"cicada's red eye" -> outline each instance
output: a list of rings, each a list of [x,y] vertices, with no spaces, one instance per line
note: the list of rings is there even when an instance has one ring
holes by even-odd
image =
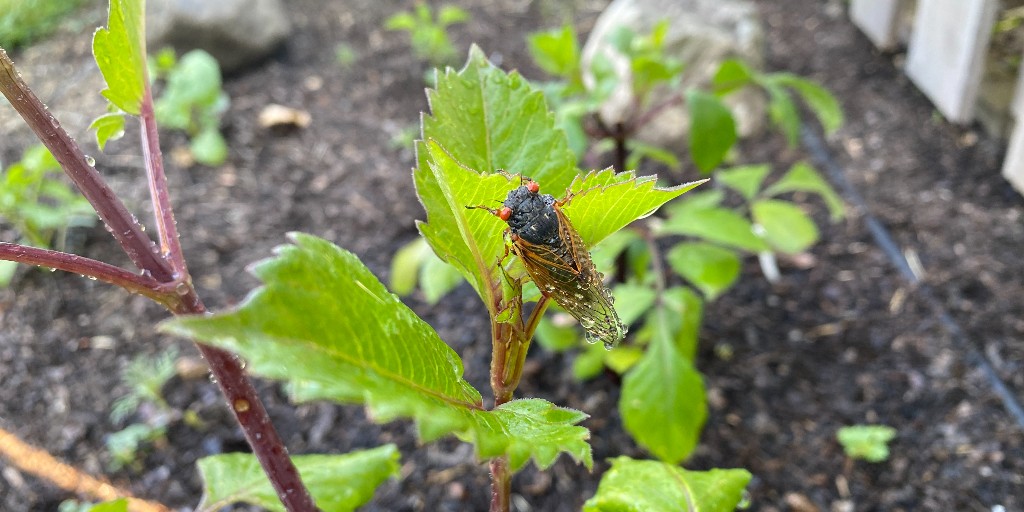
[[[512,212],[511,208],[507,207],[503,207],[497,211],[497,215],[501,220],[506,221],[511,217]]]
[[[526,183],[526,186],[528,190],[532,193],[536,193],[538,192],[540,187],[538,183],[536,182],[531,180]]]

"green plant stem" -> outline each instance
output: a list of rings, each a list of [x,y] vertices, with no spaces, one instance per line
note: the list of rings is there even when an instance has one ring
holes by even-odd
[[[119,244],[148,280],[143,282],[160,298],[153,298],[175,314],[204,314],[206,310],[187,274],[179,246],[157,142],[155,122],[143,121],[143,146],[158,225],[163,224],[159,235],[165,251],[159,251],[140,224],[108,186],[78,146],[22,79],[4,50],[0,47],[0,90],[56,159],[70,178],[90,202]],[[240,361],[229,352],[197,344],[253,451],[287,510],[294,512],[314,512],[317,508],[301,479]],[[66,266],[91,271],[83,275],[102,276],[134,286],[144,281],[128,278],[123,269],[74,259],[67,253],[26,251],[22,246],[6,248],[11,260],[55,268]],[[152,98],[146,93],[142,108],[152,110]],[[173,263],[175,250],[180,261]],[[155,162],[159,168],[150,168]]]

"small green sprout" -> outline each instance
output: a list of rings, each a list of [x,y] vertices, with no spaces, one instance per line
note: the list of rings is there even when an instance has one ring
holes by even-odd
[[[449,5],[442,6],[435,15],[428,4],[418,3],[413,12],[400,12],[388,18],[385,23],[385,28],[389,30],[404,31],[408,33],[411,39],[412,49],[416,57],[427,62],[434,67],[438,67],[451,63],[456,56],[456,51],[447,32],[447,28],[451,25],[468,21],[470,17],[468,12],[460,8]]]
[[[881,462],[887,460],[889,453],[888,442],[894,439],[897,434],[896,429],[882,425],[858,425],[840,428],[837,433],[837,439],[844,449],[847,456],[853,459],[861,459],[871,462]]]

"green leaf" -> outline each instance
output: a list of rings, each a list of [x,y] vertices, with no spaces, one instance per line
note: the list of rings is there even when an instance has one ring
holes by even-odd
[[[751,210],[754,220],[765,230],[765,237],[772,246],[783,253],[792,254],[804,251],[818,240],[818,230],[812,220],[797,206],[789,202],[778,200],[762,200],[751,204]]]
[[[385,22],[384,27],[389,30],[398,30],[411,31],[415,29],[417,25],[417,21],[411,13],[405,12],[400,12],[388,18]]]
[[[573,361],[572,369],[574,378],[578,381],[585,381],[593,378],[602,373],[604,366],[605,356],[609,351],[600,344],[587,344],[582,351],[578,353]]]
[[[122,498],[117,500],[107,501],[93,505],[87,508],[87,512],[128,512],[128,505],[129,503],[127,498]]]
[[[706,399],[703,381],[693,364],[681,351],[675,341],[671,326],[678,321],[676,316],[665,308],[657,308],[650,320],[656,322],[655,336],[643,357],[624,377],[619,405],[624,427],[638,443],[661,460],[675,464],[685,459],[696,447],[707,413]]]
[[[98,117],[90,124],[89,129],[96,131],[96,138],[99,149],[103,151],[108,141],[120,139],[124,134],[125,119],[123,113],[108,113]]]
[[[18,266],[16,262],[5,260],[0,260],[0,288],[4,288],[8,286],[13,279]]]
[[[657,293],[652,286],[648,286],[632,283],[624,283],[614,287],[614,295],[616,298],[616,309],[622,322],[626,325],[630,325],[644,315],[654,303],[657,297]]]
[[[657,461],[636,460],[623,456],[612,459],[612,466],[602,477],[596,495],[584,504],[583,512],[635,512],[658,511],[733,512],[744,499],[744,490],[753,475],[743,469],[713,469],[706,471],[691,471]]]
[[[715,176],[717,181],[737,191],[749,202],[756,196],[764,179],[770,171],[770,167],[767,163],[758,165],[750,165],[735,167],[718,171]]]
[[[204,165],[211,166],[217,166],[224,163],[228,155],[228,148],[226,142],[215,125],[204,129],[191,139],[190,144],[190,150],[196,161]]]
[[[858,425],[840,428],[837,433],[837,439],[843,447],[847,456],[854,459],[861,459],[871,462],[881,462],[886,460],[889,455],[888,443],[896,437],[898,431],[891,427],[880,425]]]
[[[451,433],[476,445],[478,455],[484,459],[508,453],[514,463],[521,465],[528,453],[543,469],[560,450],[590,466],[589,431],[574,424],[586,416],[577,411],[558,408],[543,400],[516,400],[491,411],[483,409],[480,393],[463,378],[463,365],[457,354],[438,337],[437,333],[377,280],[356,256],[312,235],[293,233],[293,244],[277,248],[277,256],[254,265],[253,273],[265,283],[234,310],[210,316],[178,317],[162,324],[161,329],[235,352],[247,360],[251,374],[287,381],[295,400],[327,399],[342,403],[365,403],[376,421],[385,422],[402,417],[413,417],[424,442]]]
[[[703,238],[707,240],[754,252],[759,252],[769,249],[768,244],[754,233],[752,224],[746,218],[731,210],[719,207],[697,208],[676,210],[658,229],[660,233],[665,233],[694,236]]]
[[[819,194],[825,202],[829,210],[831,221],[836,222],[844,217],[844,204],[841,198],[810,164],[803,162],[796,162],[781,179],[767,188],[765,194],[771,196],[794,191],[805,191]]]
[[[438,13],[437,19],[439,24],[444,27],[454,24],[468,21],[470,17],[469,13],[461,8],[453,5],[443,5]]]
[[[615,261],[622,252],[630,245],[637,242],[642,242],[642,238],[635,230],[629,229],[625,229],[614,232],[606,238],[592,249],[591,254],[593,262],[598,270],[605,273],[610,272],[615,268]]]
[[[428,303],[435,304],[446,294],[463,282],[462,275],[453,267],[443,261],[428,249],[422,266],[420,270],[420,282],[421,288]]]
[[[505,199],[507,192],[521,185],[518,178],[498,174],[480,175],[462,166],[434,141],[429,141],[419,148],[429,162],[429,174],[416,170],[417,183],[431,181],[436,187],[420,186],[421,199],[427,208],[429,223],[419,225],[420,230],[438,255],[456,268],[474,287],[489,306],[495,302],[489,298],[498,279],[496,263],[507,252],[502,234],[508,225],[494,216],[480,210],[466,210],[467,205],[494,205]],[[694,182],[666,189],[656,188],[656,177],[636,178],[633,173],[618,173],[608,169],[590,173],[573,181],[569,187],[572,200],[562,208],[587,246],[591,247],[635,220],[651,214],[661,205],[702,183]]]
[[[785,136],[790,147],[795,147],[798,142],[800,126],[800,120],[798,112],[792,99],[786,90],[782,87],[772,82],[762,82],[761,84],[769,94],[769,114],[772,121],[782,132]]]
[[[813,81],[788,73],[779,73],[770,75],[775,83],[795,90],[802,98],[821,123],[826,133],[830,134],[835,132],[843,124],[844,114],[836,98],[826,89]]]
[[[571,325],[557,325],[549,316],[545,316],[540,321],[535,332],[535,338],[544,348],[556,352],[564,351],[579,345],[580,339],[580,333]],[[562,313],[567,317],[568,313]]]
[[[695,89],[689,89],[686,94],[686,99],[689,110],[691,124],[689,132],[689,147],[692,160],[703,173],[708,173],[724,160],[727,153],[737,140],[735,122],[729,109],[714,95]]]
[[[418,237],[399,249],[392,258],[390,270],[390,286],[393,291],[400,296],[409,295],[415,288],[418,281],[418,277],[421,266],[430,252],[430,248],[422,237]]]
[[[698,295],[689,288],[678,286],[667,289],[663,295],[663,303],[665,308],[670,314],[666,316],[653,316],[654,321],[647,322],[653,324],[655,334],[660,336],[664,332],[671,333],[674,337],[675,343],[681,354],[691,363],[695,361],[698,342],[698,336],[703,315],[703,303]]]
[[[708,180],[701,180],[667,188],[656,187],[656,176],[636,177],[633,172],[615,173],[611,168],[600,171],[594,171],[576,179],[570,188],[572,199],[563,209],[587,246],[592,247],[634,221],[651,215],[662,205],[702,184]]]
[[[646,144],[635,140],[631,140],[627,142],[629,153],[626,164],[626,169],[635,169],[639,168],[643,158],[647,158],[663,164],[672,169],[678,168],[680,164],[679,160],[672,151],[657,146]]]
[[[580,73],[580,60],[578,42],[572,25],[567,23],[562,28],[530,34],[527,39],[528,46],[531,56],[538,67],[551,75],[572,79]]]
[[[108,29],[98,28],[93,37],[93,52],[98,66],[108,87],[101,94],[121,110],[133,115],[139,115],[143,96],[147,81],[144,21],[144,0],[111,0],[109,4],[108,19]]]
[[[398,476],[400,455],[396,446],[390,444],[375,448],[338,455],[300,455],[291,457],[318,507],[325,512],[351,511],[370,500],[378,486],[389,478]],[[277,512],[285,509],[255,456],[244,453],[232,453],[203,457],[197,463],[204,484],[204,496],[196,511],[212,512],[236,503],[246,503]]]
[[[618,374],[624,374],[638,363],[642,358],[644,354],[644,350],[640,347],[631,345],[624,345],[610,351],[605,350],[604,364],[613,371]]]
[[[740,258],[732,251],[713,244],[699,242],[679,243],[672,248],[666,256],[668,262],[674,271],[698,288],[709,300],[713,300],[719,296],[735,282],[740,272]]]
[[[716,94],[723,95],[728,94],[747,85],[752,82],[753,74],[743,61],[736,59],[727,59],[721,63],[713,79],[712,83]]]
[[[556,129],[554,117],[547,109],[543,95],[516,72],[507,73],[492,65],[478,47],[472,46],[466,66],[457,73],[449,69],[439,77],[436,90],[427,90],[432,113],[422,118],[423,140],[433,139],[465,167],[479,173],[490,173],[499,170],[527,175],[552,192],[564,191],[577,173],[575,156],[569,148],[563,133]],[[421,143],[418,147],[417,178],[427,170],[424,151]],[[418,178],[417,186],[421,196],[429,182]]]

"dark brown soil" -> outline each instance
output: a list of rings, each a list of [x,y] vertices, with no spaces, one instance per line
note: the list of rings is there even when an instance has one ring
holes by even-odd
[[[900,56],[878,54],[844,17],[841,1],[760,2],[768,34],[768,67],[817,78],[838,95],[848,115],[847,125],[829,141],[831,152],[903,252],[919,258],[924,279],[966,334],[958,339],[879,249],[855,207],[841,224],[827,225],[820,203],[814,207],[824,228],[811,266],[783,266],[783,279],[774,286],[763,281],[755,261],[747,261],[741,285],[707,308],[699,366],[705,375],[712,408],[700,447],[687,468],[745,467],[755,475],[749,493],[754,510],[963,511],[1024,510],[1024,433],[1004,408],[977,365],[969,359],[965,342],[984,352],[1018,398],[1024,396],[1024,311],[1019,292],[1024,279],[1024,202],[998,174],[1003,144],[971,129],[946,125],[894,64]],[[404,38],[381,29],[384,18],[398,8],[387,2],[291,0],[288,7],[297,31],[274,60],[226,80],[233,103],[224,123],[231,151],[228,164],[217,168],[169,168],[182,240],[200,293],[215,311],[238,302],[257,282],[243,270],[296,229],[327,238],[357,253],[375,273],[386,278],[392,252],[415,237],[414,220],[423,216],[411,184],[412,152],[390,143],[425,110],[422,65],[411,59]],[[103,436],[120,428],[107,419],[112,401],[125,392],[117,373],[131,357],[176,345],[188,356],[197,352],[185,342],[154,334],[152,326],[167,315],[144,300],[75,276],[25,270],[9,290],[0,290],[0,427],[90,473],[101,474],[147,498],[186,510],[197,503],[200,488],[193,462],[205,454],[246,449],[212,382],[175,378],[164,390],[172,406],[197,412],[207,427],[173,426],[167,445],[148,452],[141,471],[107,472]],[[473,460],[471,448],[452,439],[420,447],[407,420],[377,427],[356,407],[289,404],[277,384],[260,383],[269,408],[292,453],[339,453],[393,441],[402,449],[402,479],[386,483],[366,510],[485,510],[489,488],[486,466]],[[623,431],[616,409],[618,382],[607,376],[581,384],[571,378],[572,354],[552,354],[537,348],[530,357],[519,396],[537,396],[590,413],[595,473],[562,459],[548,473],[527,468],[512,482],[516,510],[576,510],[593,493],[609,456],[646,456]],[[575,2],[571,9],[552,2],[500,2],[467,1],[474,22],[454,29],[460,49],[475,41],[504,67],[538,78],[526,55],[523,35],[570,17],[587,31],[604,2]],[[408,302],[463,356],[469,381],[487,391],[488,327],[484,310],[465,285],[433,307],[412,296]],[[87,35],[65,35],[13,57],[35,63],[58,54],[57,62],[27,80],[56,95],[67,94],[66,78],[88,63]],[[71,496],[0,461],[0,510],[51,510]],[[97,158],[101,168],[141,217],[148,215],[134,132]],[[839,426],[881,422],[899,429],[889,461],[878,464],[849,461],[834,438]],[[309,128],[279,131],[259,128],[256,115],[269,102],[308,110],[314,119]],[[771,136],[743,144],[744,159],[773,161],[779,170],[808,155]],[[125,265],[113,241],[98,227],[81,233],[81,254]],[[26,131],[7,131],[13,112],[3,109],[0,154],[8,162],[31,142]],[[352,46],[360,59],[348,69],[337,65],[334,48],[342,41]],[[168,135],[163,149],[168,156],[181,138]]]

